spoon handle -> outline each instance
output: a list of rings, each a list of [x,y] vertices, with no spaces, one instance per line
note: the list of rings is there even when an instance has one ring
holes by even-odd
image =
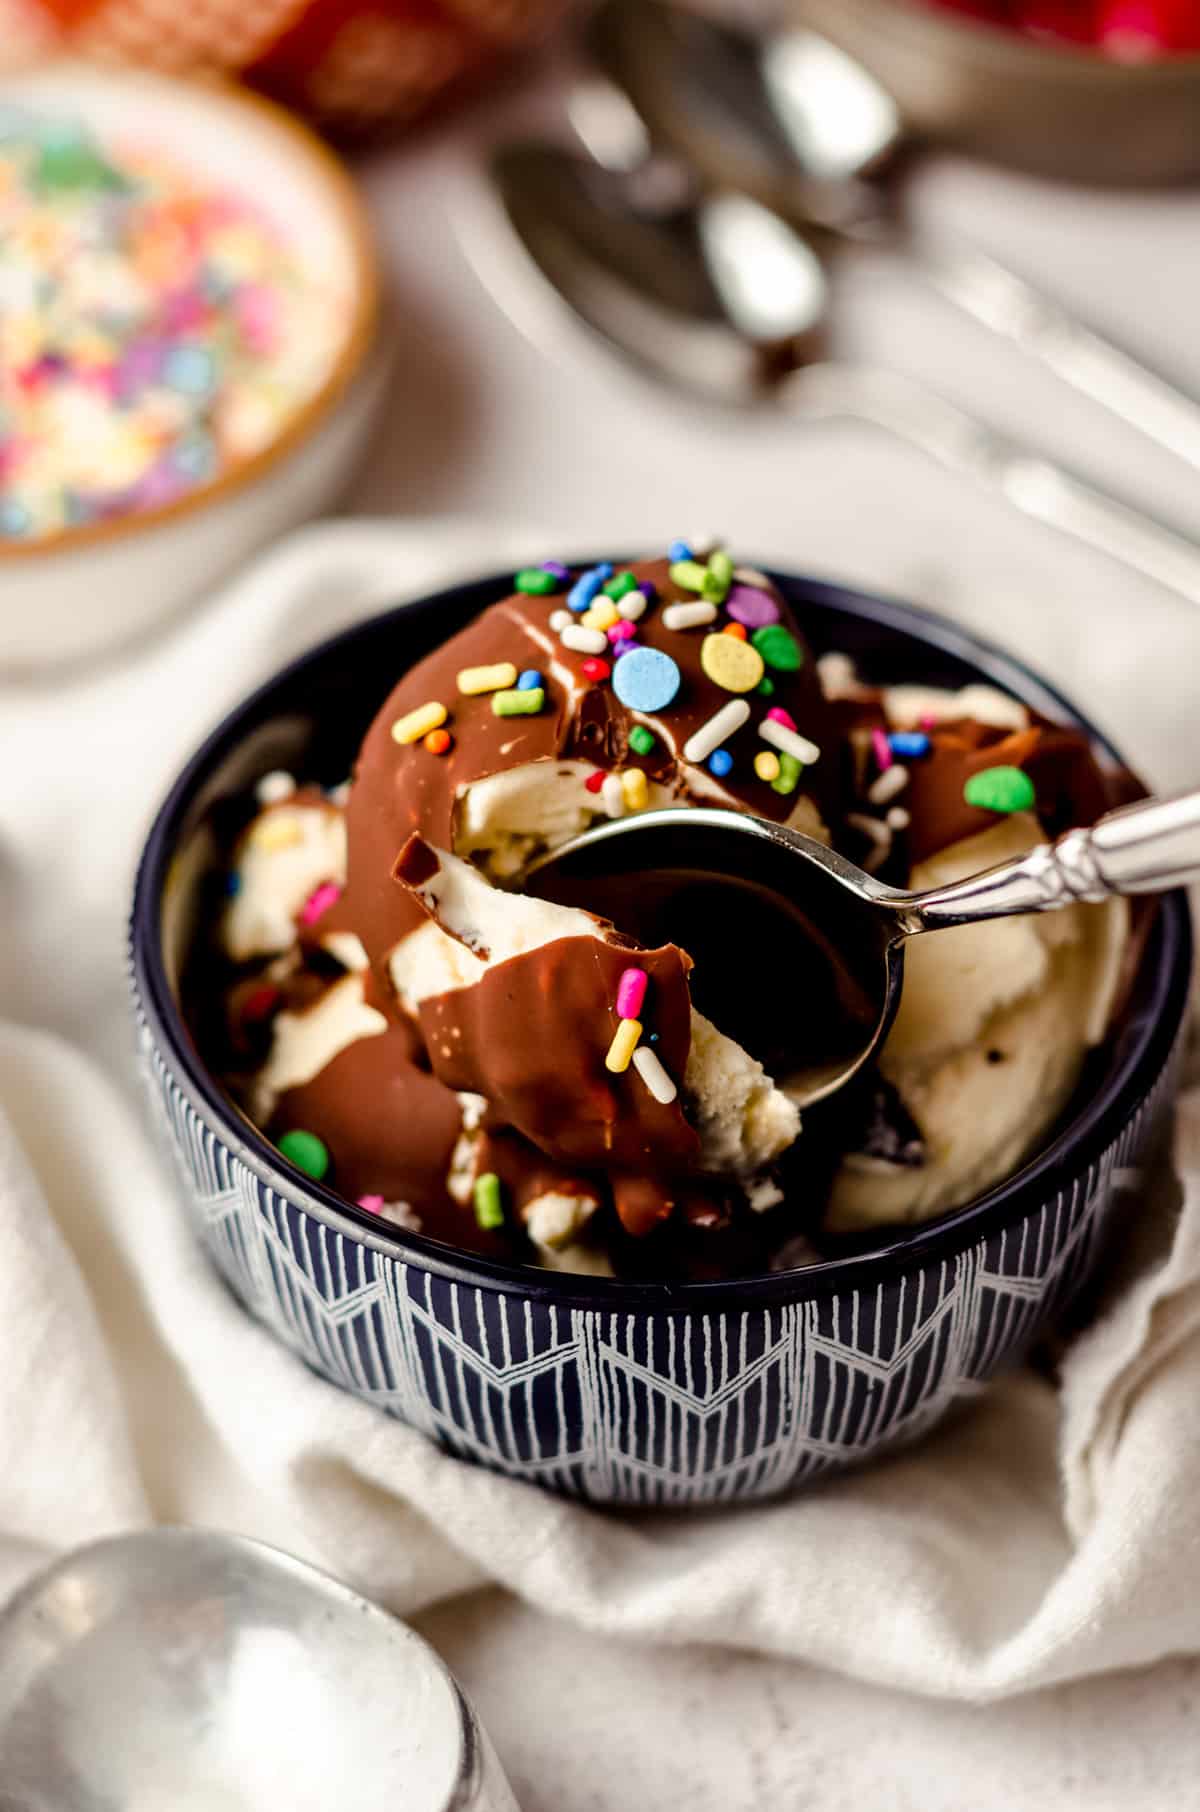
[[[1146,800],[1107,814],[1091,829],[1071,829],[1053,844],[1042,844],[1023,857],[938,889],[902,897],[896,904],[907,935],[1016,914],[1053,910],[1077,902],[1097,903],[1113,896],[1162,891],[1200,878],[1200,794],[1198,790],[1167,798]]]
[[[909,249],[925,276],[941,293],[989,329],[1019,346],[1081,392],[1193,467],[1200,470],[1200,405],[1151,369],[1085,325],[1051,297],[985,255],[972,249],[919,243]]]
[[[949,470],[963,473],[1004,496],[1018,510],[1080,540],[1194,603],[1200,604],[1200,546],[1142,511],[1120,502],[1018,442],[1006,438],[927,387],[898,373],[851,365],[827,364],[800,370],[781,386],[781,399],[807,419],[855,419],[878,427],[919,448]]]

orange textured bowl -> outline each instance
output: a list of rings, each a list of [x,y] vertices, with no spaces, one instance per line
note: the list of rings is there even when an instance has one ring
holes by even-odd
[[[416,118],[440,97],[478,75],[490,62],[531,40],[562,14],[569,0],[0,0],[0,63],[56,49],[180,74],[217,73],[240,75],[278,99],[342,131],[359,131]]]

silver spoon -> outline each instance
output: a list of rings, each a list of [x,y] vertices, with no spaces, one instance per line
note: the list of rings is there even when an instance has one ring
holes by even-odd
[[[376,1812],[387,1806],[414,1812],[517,1812],[489,1744],[451,1675],[431,1649],[405,1626],[317,1570],[248,1538],[189,1529],[158,1529],[99,1542],[64,1557],[19,1592],[0,1615],[0,1804],[6,1812],[315,1812]]]
[[[762,819],[714,808],[667,809],[605,822],[540,859],[530,874],[532,892],[607,913],[622,930],[660,942],[685,913],[688,927],[678,939],[695,959],[694,984],[731,967],[730,951],[739,951],[724,1029],[755,1047],[738,1022],[738,1003],[763,1002],[762,1023],[791,1028],[790,1068],[783,1070],[788,1091],[803,1108],[843,1088],[879,1050],[900,1002],[904,943],[913,936],[1003,917],[1163,890],[1200,878],[1200,791],[1147,801],[1106,814],[1091,830],[1075,829],[1017,859],[938,889],[917,894],[887,886],[816,840]]]
[[[615,350],[661,380],[715,402],[778,405],[809,421],[849,420],[876,425],[1003,496],[1020,511],[1079,539],[1192,601],[1200,604],[1200,548],[1164,524],[1112,498],[1023,445],[1007,439],[925,387],[896,373],[822,359],[828,292],[822,267],[805,239],[777,214],[742,194],[729,192],[682,198],[668,166],[666,202],[653,206],[646,176],[607,169],[550,143],[504,147],[492,160],[493,186],[518,242],[557,298]],[[544,314],[529,322],[528,264],[522,259],[515,283],[506,269],[512,240],[487,235],[478,219],[465,242],[482,276],[540,347],[546,338]]]
[[[1200,469],[1200,403],[1073,317],[1062,305],[984,254],[965,246],[917,240],[899,217],[894,189],[888,183],[910,146],[896,102],[861,63],[816,31],[802,28],[757,32],[728,20],[716,20],[664,0],[605,0],[589,24],[589,50],[601,70],[627,94],[650,130],[718,184],[736,186],[791,218],[816,223],[841,239],[896,250],[945,296],[988,328],[1037,358],[1057,375],[1196,469]]]

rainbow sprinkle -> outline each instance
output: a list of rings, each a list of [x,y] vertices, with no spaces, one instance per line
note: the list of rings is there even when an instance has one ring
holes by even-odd
[[[215,188],[151,148],[99,143],[76,124],[0,108],[0,541],[27,541],[171,504],[267,448],[327,380],[343,341],[347,298],[321,274],[304,268],[250,198]]]

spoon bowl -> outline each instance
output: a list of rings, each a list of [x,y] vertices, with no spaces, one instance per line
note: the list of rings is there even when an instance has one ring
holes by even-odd
[[[600,913],[646,946],[677,941],[695,960],[691,991],[696,1004],[755,1055],[801,1108],[837,1093],[876,1055],[895,1017],[901,994],[903,941],[911,937],[999,918],[1167,889],[1200,877],[1200,790],[1170,798],[1150,799],[1104,815],[1092,829],[1073,829],[1019,857],[937,889],[910,893],[878,881],[823,843],[757,817],[711,808],[667,809],[604,822],[544,856],[533,868],[534,892]]]
[[[7,1812],[144,1812],[332,1812],[373,1812],[390,1805],[412,1812],[517,1812],[485,1738],[452,1677],[431,1649],[404,1625],[313,1568],[247,1538],[189,1529],[159,1529],[99,1542],[68,1555],[26,1586],[0,1615],[0,1802]]]
[[[528,879],[529,890],[542,897],[597,912],[646,945],[676,942],[695,960],[691,983],[695,1005],[756,1056],[803,1109],[838,1091],[870,1060],[887,1034],[899,1003],[903,970],[903,928],[887,907],[897,894],[828,847],[783,826],[751,816],[700,807],[649,812],[599,825],[539,860]]]

